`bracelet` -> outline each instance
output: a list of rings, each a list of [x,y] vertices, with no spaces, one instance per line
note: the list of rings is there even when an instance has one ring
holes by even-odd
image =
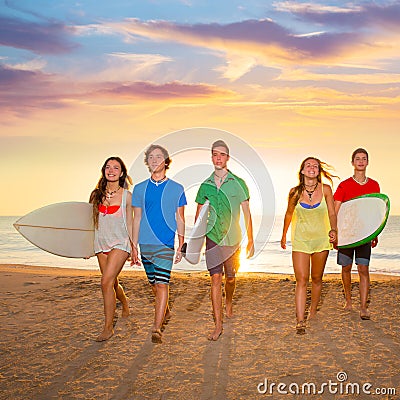
[[[332,229],[328,232],[330,233],[333,232],[337,233],[337,230],[336,229]]]

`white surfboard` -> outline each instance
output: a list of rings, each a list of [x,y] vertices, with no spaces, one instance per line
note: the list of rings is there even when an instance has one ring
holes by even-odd
[[[207,224],[209,209],[209,202],[210,201],[206,200],[201,209],[199,215],[193,228],[188,237],[186,244],[186,248],[184,254],[185,259],[192,264],[196,264],[200,262],[201,253],[205,240],[205,236],[207,232]]]
[[[390,209],[390,202],[387,195],[379,193],[374,193],[357,197],[342,203],[339,210],[337,218],[338,226],[338,248],[352,248],[369,242],[379,235],[384,228],[388,218]]]
[[[91,204],[83,202],[65,202],[52,204],[35,210],[17,220],[14,225],[18,232],[34,245],[50,253],[60,256],[74,258],[84,258],[94,256],[94,243],[93,208]]]

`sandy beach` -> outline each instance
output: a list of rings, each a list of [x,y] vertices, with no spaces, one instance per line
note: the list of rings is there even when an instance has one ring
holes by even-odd
[[[253,273],[239,273],[234,307],[235,317],[225,321],[223,334],[217,342],[207,341],[207,335],[213,326],[209,296],[209,278],[207,273],[172,273],[170,300],[173,316],[165,330],[162,344],[151,344],[150,331],[153,315],[153,299],[144,273],[125,269],[121,275],[121,281],[130,299],[131,317],[122,320],[119,306],[115,318],[115,334],[108,342],[98,343],[93,340],[102,328],[103,314],[99,272],[95,271],[2,264],[0,268],[1,333],[0,338],[0,399],[259,399],[263,398],[288,399],[299,389],[298,398],[329,399],[400,399],[400,277],[373,275],[371,290],[371,321],[361,321],[358,312],[358,278],[355,274],[353,290],[354,309],[351,313],[342,310],[343,298],[340,277],[336,275],[325,275],[320,311],[303,336],[295,334],[294,297],[294,276]]]

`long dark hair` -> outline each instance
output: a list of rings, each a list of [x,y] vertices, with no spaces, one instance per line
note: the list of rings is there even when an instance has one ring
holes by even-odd
[[[322,181],[322,174],[329,182],[333,186],[333,178],[339,178],[339,177],[329,172],[329,170],[335,170],[332,166],[326,163],[321,161],[315,157],[306,157],[301,164],[298,175],[299,180],[299,184],[295,188],[290,191],[289,196],[289,200],[292,200],[296,205],[302,193],[305,188],[304,181],[304,175],[302,172],[304,168],[305,164],[308,160],[314,160],[317,162],[319,170],[317,180],[320,184]]]
[[[109,161],[113,160],[117,161],[120,165],[122,174],[119,180],[119,186],[125,189],[129,189],[130,185],[132,185],[132,180],[128,173],[127,169],[122,159],[116,156],[108,157],[104,163],[101,169],[101,176],[95,188],[92,192],[90,196],[89,202],[93,204],[93,218],[94,224],[97,229],[98,225],[98,215],[99,213],[98,208],[100,204],[102,204],[105,198],[106,194],[107,180],[105,176],[105,170],[107,165]]]

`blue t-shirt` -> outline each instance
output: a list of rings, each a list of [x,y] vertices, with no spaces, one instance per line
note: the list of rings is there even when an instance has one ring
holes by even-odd
[[[139,237],[139,244],[165,245],[170,247],[174,246],[175,233],[177,229],[176,214],[178,207],[185,206],[187,202],[183,186],[180,184],[170,179],[156,185],[148,179],[134,186],[132,197],[132,206],[142,208],[142,216],[140,224]]]

